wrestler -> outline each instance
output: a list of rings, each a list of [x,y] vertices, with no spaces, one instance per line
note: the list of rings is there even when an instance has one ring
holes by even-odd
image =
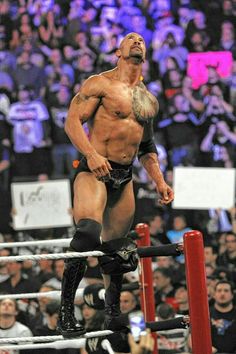
[[[173,191],[166,183],[160,170],[156,148],[153,140],[152,121],[158,112],[158,103],[156,99],[146,88],[142,81],[142,65],[145,59],[146,49],[143,38],[138,33],[131,33],[125,36],[116,52],[118,59],[117,65],[114,69],[90,77],[83,84],[79,92],[71,101],[65,125],[65,130],[72,143],[84,156],[80,162],[77,175],[74,182],[74,218],[76,225],[76,232],[70,244],[70,250],[81,252],[96,250],[102,250],[110,256],[98,257],[104,278],[105,292],[105,328],[118,331],[123,329],[120,313],[120,295],[123,273],[136,269],[137,264],[137,255],[135,247],[126,237],[132,224],[135,208],[135,204],[132,177],[132,163],[137,155],[156,185],[156,189],[160,197],[159,202],[163,204],[169,204],[173,199]],[[84,274],[86,266],[86,259],[66,259],[62,285],[61,306],[59,316],[59,329],[64,337],[79,335],[85,332],[84,328],[78,324],[74,316],[74,298],[76,290]],[[85,121],[89,127],[89,140],[82,126]]]

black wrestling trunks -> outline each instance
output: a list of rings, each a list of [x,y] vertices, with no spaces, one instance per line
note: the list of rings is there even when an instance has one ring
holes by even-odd
[[[110,176],[104,176],[98,179],[101,181],[105,184],[107,188],[112,189],[119,189],[123,186],[127,184],[131,179],[132,181],[132,164],[126,165],[122,165],[118,163],[108,160],[113,170],[110,171]],[[80,161],[78,168],[76,170],[77,173],[84,172],[91,172],[87,164],[87,160],[84,156]]]

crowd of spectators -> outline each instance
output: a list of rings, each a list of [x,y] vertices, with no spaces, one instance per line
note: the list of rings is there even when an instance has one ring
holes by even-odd
[[[159,99],[160,111],[154,122],[154,132],[161,168],[167,180],[171,185],[175,166],[191,166],[235,168],[236,122],[236,47],[235,29],[236,21],[236,0],[230,0],[54,0],[0,0],[0,230],[2,242],[59,237],[71,237],[74,227],[54,230],[38,230],[17,232],[13,230],[10,185],[15,181],[45,180],[66,177],[72,181],[74,173],[72,162],[80,157],[64,132],[64,124],[70,100],[89,76],[113,68],[117,60],[115,52],[122,38],[129,32],[138,32],[144,37],[147,47],[147,59],[143,67],[144,84]],[[204,233],[206,269],[214,352],[236,353],[236,311],[232,283],[236,283],[236,208],[198,211],[188,210],[175,211],[170,207],[159,208],[155,188],[144,170],[135,161],[134,176],[137,210],[134,223],[144,221],[150,226],[151,240],[153,245],[182,242],[183,233],[194,228]],[[18,336],[32,334],[37,335],[56,333],[56,324],[58,304],[42,297],[39,301],[17,301],[5,300],[0,303],[0,336],[11,336],[4,328],[16,328]],[[161,320],[188,313],[188,307],[183,258],[164,257],[153,260],[155,298],[157,309],[157,318]],[[27,262],[0,264],[0,282],[1,292],[12,294],[60,289],[64,261],[45,261],[37,263]],[[222,78],[216,65],[207,65],[207,81],[196,89],[191,78],[187,74],[189,53],[200,53],[208,51],[231,53],[233,62],[230,76]],[[191,353],[191,343],[188,332],[180,331],[175,333],[162,333],[159,338],[160,353]],[[89,309],[87,305],[78,302],[78,316],[85,324],[87,330],[98,330],[104,317],[99,311]],[[103,282],[96,259],[91,258],[88,262],[89,267],[82,286]],[[123,313],[139,308],[138,293],[125,291],[121,297]],[[22,252],[46,253],[50,250],[27,249]],[[0,249],[0,256],[11,255],[10,249]],[[125,278],[126,283],[137,279],[137,273]],[[61,353],[75,353],[79,351],[62,349]],[[178,339],[174,344],[173,335]]]

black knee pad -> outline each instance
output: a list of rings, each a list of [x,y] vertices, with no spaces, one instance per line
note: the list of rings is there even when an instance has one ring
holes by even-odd
[[[101,242],[100,241],[100,236],[102,228],[101,224],[96,221],[92,219],[81,219],[77,225],[76,229],[77,229],[75,234],[70,244],[71,248],[76,251],[79,252],[84,252],[96,250],[98,246],[100,246]]]
[[[105,274],[114,275],[123,274],[128,272],[133,271],[137,268],[138,262],[137,246],[134,241],[129,238],[121,238],[119,239],[113,240],[103,243],[99,249],[100,250],[107,254],[106,255],[99,257],[98,260],[101,268],[101,272]]]

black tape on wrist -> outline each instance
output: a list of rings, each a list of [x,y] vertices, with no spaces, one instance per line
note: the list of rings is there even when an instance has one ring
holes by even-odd
[[[139,159],[144,155],[148,153],[156,153],[158,155],[157,149],[155,144],[152,138],[150,138],[150,139],[146,141],[142,141],[139,146],[138,156],[138,160]]]

